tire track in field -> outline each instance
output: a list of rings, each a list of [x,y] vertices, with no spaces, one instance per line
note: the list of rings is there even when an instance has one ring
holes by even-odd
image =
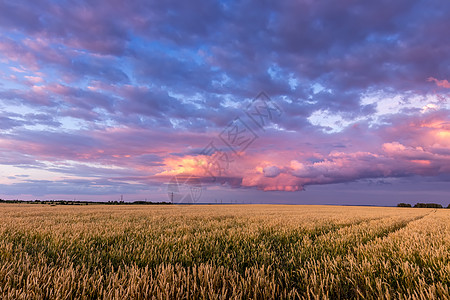
[[[347,228],[352,226],[356,226],[373,221],[377,221],[386,217],[377,217],[373,218],[362,219],[355,222],[339,224],[334,224],[326,226],[317,227],[311,230],[305,230],[293,231],[288,235],[282,234],[278,234],[274,228],[270,228],[260,231],[254,242],[255,244],[260,243],[266,243],[268,246],[268,250],[273,251],[280,255],[284,253],[284,248],[280,245],[294,244],[301,241],[306,237],[313,243],[322,236],[336,232],[342,229]]]
[[[406,227],[410,224],[419,220],[423,219],[431,214],[436,212],[436,210],[433,211],[428,213],[420,216],[417,216],[405,221],[401,221],[389,227],[377,234],[372,238],[368,239],[368,240],[361,243],[362,245],[367,244],[373,241],[378,238],[382,238],[384,239],[388,237],[390,235]]]
[[[375,217],[377,218],[372,218],[362,219],[355,222],[349,223],[338,224],[334,224],[330,226],[326,226],[318,228],[313,229],[312,231],[306,232],[306,234],[312,242],[324,235],[346,228],[353,226],[357,226],[366,223],[373,221],[377,221],[386,217]]]
[[[328,230],[326,233],[315,236],[315,238],[311,239],[312,243],[312,251],[308,256],[317,259],[327,255],[334,256],[344,256],[354,251],[355,247],[369,243],[379,238],[384,238],[393,233],[404,228],[410,223],[426,217],[429,214],[418,216],[405,220],[400,220],[386,227],[369,234],[361,238],[359,236],[364,235],[364,231],[359,232],[360,228],[356,227],[370,222],[392,218],[390,217],[379,217],[348,224],[346,224],[335,230]],[[339,233],[338,231],[354,226],[355,226],[356,230],[351,238],[347,240],[345,238],[349,233],[345,232]],[[329,235],[328,242],[326,235]],[[332,235],[336,233],[336,237]]]
[[[366,242],[361,243],[365,244],[377,238],[384,238],[391,234],[396,232],[404,228],[409,224],[418,220],[422,219],[428,215],[429,214],[421,216],[418,216],[406,221],[401,221],[383,230],[379,233],[374,235],[374,238],[370,239]]]
[[[395,223],[381,230],[380,231],[370,235],[366,238],[363,238],[360,242],[356,242],[353,246],[354,247],[348,247],[346,252],[341,254],[343,254],[344,255],[355,252],[355,248],[360,245],[365,245],[375,241],[375,240],[380,238],[383,239],[387,238],[390,235],[406,227],[411,223],[422,219],[429,215],[430,213],[423,215],[414,217],[408,220],[402,220]]]
[[[321,261],[326,257],[336,258],[340,257],[342,258],[355,253],[356,249],[359,245],[364,245],[372,242],[379,238],[386,238],[387,236],[404,228],[409,224],[424,218],[430,214],[419,216],[404,220],[400,220],[391,225],[360,240],[358,240],[359,232],[356,232],[355,239],[336,241],[332,235],[328,243],[325,238],[325,234],[318,237],[321,241],[314,240],[310,248],[303,249],[301,253],[302,257],[301,262],[297,262],[296,267],[300,267],[308,270],[314,264]],[[286,266],[284,267],[290,271],[290,282],[286,284],[292,289],[296,289],[302,293],[305,293],[304,284],[306,284],[304,275],[298,269],[296,270]],[[389,216],[363,220],[347,225],[337,229],[341,230],[354,225],[360,225],[374,221],[392,218]],[[336,236],[345,237],[347,233],[343,232]],[[332,234],[336,231],[329,231],[328,234]]]
[[[264,243],[266,246],[268,251],[274,252],[280,261],[278,263],[281,265],[289,265],[289,255],[291,254],[288,250],[292,244],[299,244],[298,246],[302,248],[305,238],[310,241],[310,246],[314,247],[311,252],[307,253],[315,257],[318,255],[317,248],[315,249],[316,241],[326,235],[332,234],[338,231],[349,227],[356,226],[374,221],[380,220],[387,217],[377,217],[373,218],[368,218],[359,220],[354,222],[339,224],[335,224],[314,228],[313,230],[295,231],[287,236],[284,234],[279,234],[275,231],[270,230],[261,231],[259,235],[253,243],[255,244]],[[309,255],[302,256],[304,261],[310,259]]]

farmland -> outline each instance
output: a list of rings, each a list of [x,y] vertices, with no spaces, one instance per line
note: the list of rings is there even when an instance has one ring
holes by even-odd
[[[397,298],[448,299],[450,295],[450,210],[440,209],[410,208],[256,205],[156,206],[106,206],[98,205],[76,206],[57,206],[14,204],[0,204],[0,299],[24,299],[35,298],[66,299],[79,298],[188,299],[205,298],[209,299],[328,298]]]

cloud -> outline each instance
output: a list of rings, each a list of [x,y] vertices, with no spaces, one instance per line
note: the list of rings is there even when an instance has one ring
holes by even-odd
[[[448,175],[449,137],[449,75],[448,36],[450,4],[444,1],[420,2],[385,0],[362,4],[354,2],[235,2],[197,1],[186,3],[153,1],[96,1],[59,2],[41,1],[0,2],[0,127],[1,164],[25,169],[40,168],[66,176],[76,176],[82,179],[68,183],[74,192],[77,185],[106,193],[115,192],[114,179],[127,187],[129,182],[155,184],[177,174],[190,173],[211,184],[198,161],[210,159],[198,153],[236,117],[246,118],[245,109],[260,91],[264,91],[283,109],[283,115],[268,127],[258,132],[258,140],[217,176],[216,183],[235,187],[293,191],[303,190],[305,186],[413,176],[433,176],[441,178]],[[16,187],[28,184],[32,193],[45,183],[31,179],[25,183],[15,176]],[[88,184],[89,176],[106,179],[105,188]],[[49,185],[47,193],[62,192],[56,185]]]
[[[445,88],[450,88],[450,82],[447,80],[439,80],[435,78],[431,77],[430,78],[429,76],[428,81],[433,81],[435,82],[437,86]]]
[[[357,131],[363,136],[351,138],[350,131],[355,132],[353,128],[341,133],[341,138],[345,136],[347,146],[334,145],[329,148],[325,146],[330,135],[317,136],[314,144],[297,144],[302,148],[296,148],[293,142],[298,133],[287,134],[277,139],[279,143],[251,149],[241,157],[236,157],[227,163],[213,156],[189,156],[173,157],[164,161],[165,171],[157,175],[174,176],[178,174],[190,174],[199,178],[206,183],[211,183],[210,177],[214,177],[213,183],[224,184],[232,179],[242,187],[254,187],[268,191],[275,190],[292,191],[303,190],[304,186],[352,182],[367,179],[376,179],[421,176],[439,176],[448,174],[450,162],[450,129],[447,115],[441,111],[429,114],[425,120],[420,114],[394,120],[395,127],[388,125],[382,126],[364,133]],[[366,143],[367,138],[384,143]],[[289,146],[290,151],[276,149],[285,149]],[[206,165],[199,162],[211,162]],[[231,152],[227,156],[234,157]]]
[[[277,177],[281,172],[281,170],[276,166],[275,166],[264,167],[263,172],[265,177],[271,177],[269,178]]]

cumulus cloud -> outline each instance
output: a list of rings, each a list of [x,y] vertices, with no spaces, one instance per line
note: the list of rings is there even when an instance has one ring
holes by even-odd
[[[281,172],[281,170],[276,166],[275,166],[264,167],[263,172],[265,177],[271,177],[269,178],[277,177]]]
[[[174,157],[164,162],[167,170],[159,175],[172,175],[189,173],[201,178],[205,178],[204,182],[208,182],[206,178],[213,176],[219,178],[215,183],[225,183],[232,178],[243,187],[254,187],[268,191],[272,190],[295,191],[302,190],[306,186],[359,181],[363,179],[388,178],[418,176],[441,176],[448,173],[450,164],[450,129],[448,121],[448,112],[443,120],[442,111],[429,116],[426,122],[419,114],[402,120],[398,120],[395,128],[386,125],[370,131],[359,137],[352,139],[347,136],[347,147],[342,148],[341,145],[334,145],[330,148],[325,146],[330,135],[317,136],[314,144],[304,144],[290,151],[281,151],[277,154],[275,150],[283,144],[283,148],[295,146],[295,134],[283,136],[278,145],[256,149],[235,161],[218,168],[206,169],[199,161],[207,161],[213,157],[203,156],[199,158],[194,156]],[[370,138],[383,143],[364,143],[364,140]],[[221,161],[214,161],[220,166]],[[363,143],[354,145],[351,143]],[[340,135],[345,136],[346,132]]]

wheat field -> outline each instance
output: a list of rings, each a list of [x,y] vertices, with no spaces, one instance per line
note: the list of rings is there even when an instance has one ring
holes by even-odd
[[[0,204],[0,299],[257,299],[336,299],[357,298],[406,299],[449,299],[450,265],[450,210],[440,209],[316,206],[254,205],[154,206],[107,206],[99,205],[77,206],[54,206],[23,204]]]

